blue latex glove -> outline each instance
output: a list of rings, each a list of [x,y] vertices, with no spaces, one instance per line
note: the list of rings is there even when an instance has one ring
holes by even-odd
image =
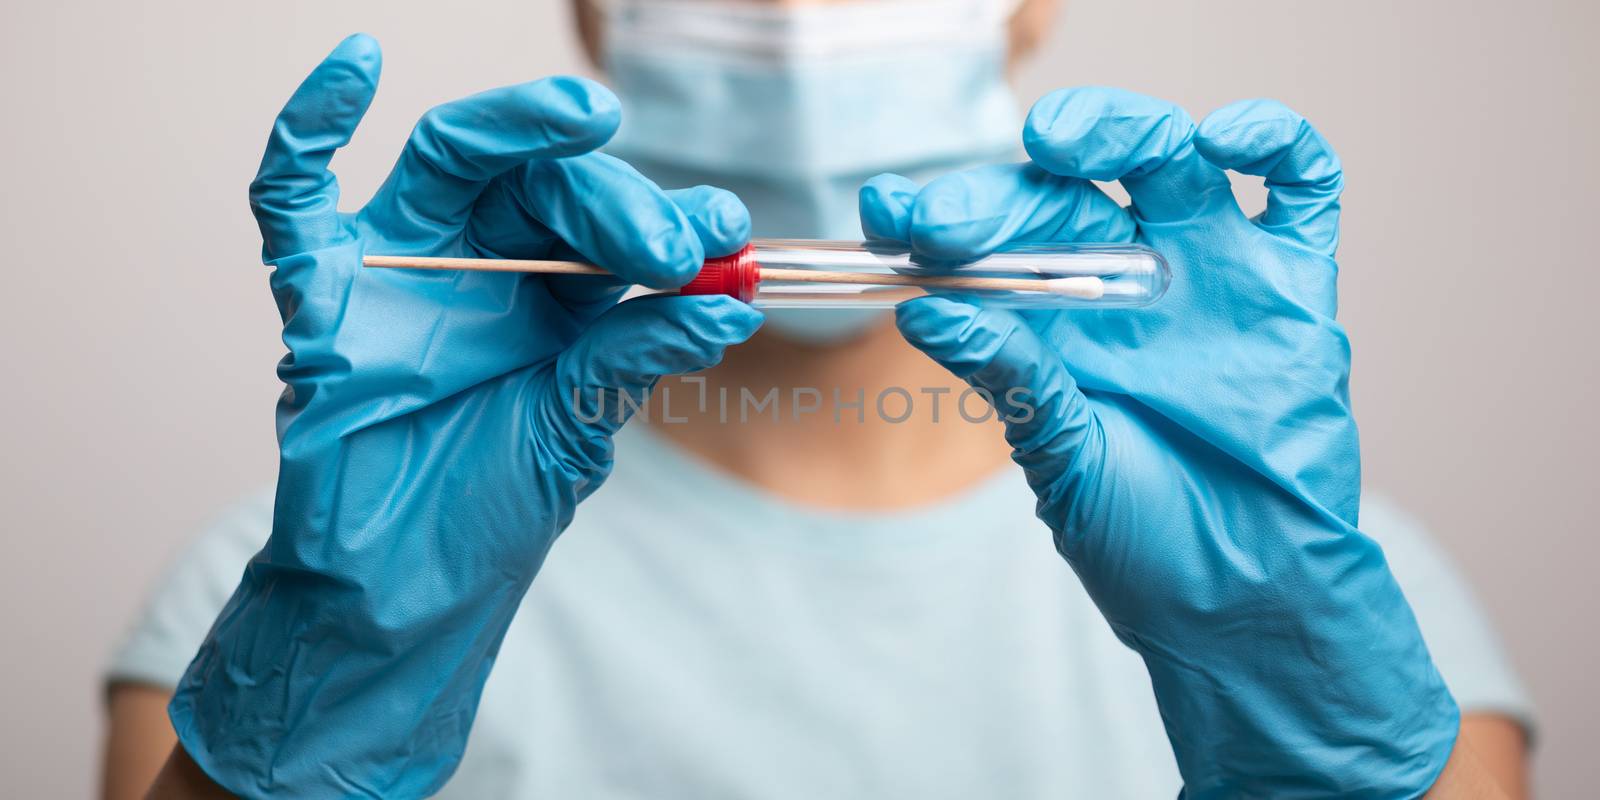
[[[437,791],[457,766],[498,646],[554,539],[608,473],[623,394],[637,401],[660,375],[706,368],[757,329],[760,313],[724,297],[660,297],[614,305],[623,284],[596,278],[362,269],[363,252],[493,257],[579,257],[606,266],[629,282],[679,286],[697,271],[705,252],[730,253],[747,237],[749,218],[733,195],[705,188],[666,194],[618,160],[590,152],[611,137],[621,117],[615,97],[594,82],[562,77],[487,92],[431,110],[419,123],[389,179],[360,213],[340,214],[329,160],[350,138],[376,89],[381,55],[372,38],[348,38],[308,77],[279,116],[251,194],[289,350],[278,371],[287,386],[278,409],[281,464],[273,529],[181,682],[169,711],[184,748],[213,779],[238,795],[417,798]]]
[[[1023,133],[1031,163],[990,167],[943,177],[921,189],[897,176],[879,176],[862,190],[862,220],[870,235],[904,241],[932,258],[972,258],[1014,241],[1139,241],[1166,255],[1175,274],[1164,300],[1149,309],[1020,314],[932,296],[899,307],[898,325],[909,340],[959,376],[990,392],[1010,421],[1006,432],[1059,548],[1119,637],[1144,658],[1189,797],[1404,797],[1427,790],[1447,760],[1458,729],[1458,713],[1378,545],[1356,529],[1360,481],[1357,434],[1348,401],[1349,347],[1334,314],[1340,165],[1327,144],[1300,116],[1274,102],[1249,101],[1222,108],[1198,127],[1172,104],[1117,91],[1085,88],[1053,93],[1034,106]],[[1271,196],[1264,214],[1249,220],[1237,206],[1223,169],[1265,176]],[[1123,210],[1088,182],[1120,180],[1134,203]],[[1008,405],[1011,387],[1025,387],[1032,397]]]

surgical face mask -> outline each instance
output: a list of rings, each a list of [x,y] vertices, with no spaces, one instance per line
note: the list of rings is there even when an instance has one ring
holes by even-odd
[[[857,193],[862,182],[881,172],[897,172],[920,182],[952,170],[1016,157],[1020,113],[1005,78],[1006,26],[1013,0],[874,0],[798,6],[731,0],[611,0],[602,4],[604,64],[623,106],[623,126],[607,149],[665,187],[711,184],[734,191],[750,210],[754,236],[860,239]],[[783,309],[768,312],[768,326],[786,337],[821,345],[850,340],[881,320],[881,312]]]

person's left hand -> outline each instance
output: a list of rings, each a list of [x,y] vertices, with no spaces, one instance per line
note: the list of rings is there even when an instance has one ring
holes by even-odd
[[[1334,314],[1340,166],[1329,146],[1299,115],[1274,102],[1250,101],[1223,108],[1197,128],[1182,110],[1168,103],[1108,89],[1055,92],[1034,106],[1023,135],[1031,163],[988,167],[942,177],[921,189],[899,176],[879,176],[862,189],[862,219],[869,236],[908,242],[916,252],[944,261],[976,258],[1014,241],[1139,241],[1164,254],[1174,271],[1167,296],[1152,308],[1055,313],[1005,311],[938,296],[908,301],[897,310],[900,329],[911,343],[994,398],[1056,544],[1119,637],[1144,657],[1189,797],[1412,796],[1428,788],[1451,752],[1459,716],[1378,546],[1356,528],[1361,474],[1356,428],[1348,403],[1349,347]],[[1247,219],[1236,204],[1224,169],[1265,176],[1271,197],[1262,216]],[[1118,207],[1089,181],[1120,180],[1134,202],[1129,210]]]

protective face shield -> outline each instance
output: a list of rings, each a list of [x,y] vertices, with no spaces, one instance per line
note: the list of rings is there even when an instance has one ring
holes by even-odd
[[[751,211],[754,236],[860,239],[857,191],[866,178],[889,170],[921,182],[948,171],[1016,157],[1021,115],[1005,78],[1008,19],[1016,0],[857,0],[845,3],[797,6],[720,0],[611,0],[601,3],[603,64],[624,108],[622,128],[607,149],[664,186],[717,185],[735,192]],[[881,312],[787,309],[769,311],[768,326],[791,339],[820,344],[842,342],[862,333],[881,318]]]

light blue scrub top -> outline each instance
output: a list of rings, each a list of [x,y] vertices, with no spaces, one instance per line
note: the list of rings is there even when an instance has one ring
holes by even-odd
[[[1181,785],[1142,662],[1114,637],[1032,513],[1034,499],[1018,470],[1010,469],[938,505],[904,513],[834,513],[793,505],[710,469],[635,423],[618,438],[615,473],[558,541],[504,642],[459,770],[441,798],[950,798],[1173,797]],[[1461,577],[1414,521],[1370,495],[1362,507],[1363,528],[1383,545],[1442,673],[1465,712],[1501,712],[1528,724],[1530,703]],[[173,687],[271,525],[271,492],[251,498],[220,519],[179,557],[139,614],[109,668],[109,678]]]

